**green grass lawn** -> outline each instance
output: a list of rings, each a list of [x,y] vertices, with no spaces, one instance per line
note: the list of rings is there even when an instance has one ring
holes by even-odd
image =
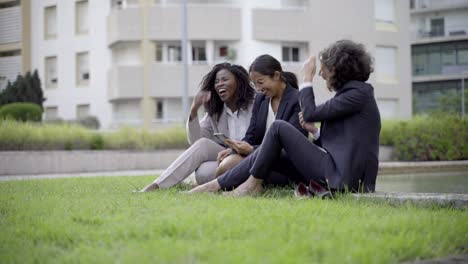
[[[395,206],[370,201],[356,200],[349,196],[344,196],[334,200],[298,200],[293,197],[292,190],[269,190],[259,197],[249,198],[235,198],[206,194],[192,196],[179,193],[184,187],[144,194],[132,194],[133,185],[141,187],[152,181],[154,177],[108,177],[104,178],[81,178],[0,182],[0,263],[94,263],[98,262],[133,263],[353,263],[390,263],[468,253],[468,211],[447,208],[421,208],[410,204]]]

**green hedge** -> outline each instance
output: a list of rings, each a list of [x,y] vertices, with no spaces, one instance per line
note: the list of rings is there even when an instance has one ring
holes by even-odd
[[[382,123],[381,140],[381,145],[387,145],[394,146],[396,159],[406,161],[426,161],[449,160],[459,160],[468,159],[468,123],[467,119],[462,120],[460,117],[448,115],[438,115],[434,116],[418,116],[414,117],[410,120],[400,121],[387,120]]]
[[[152,132],[144,131],[128,128],[123,128],[116,132],[98,132],[88,129],[76,124],[46,124],[27,122],[18,122],[11,120],[4,120],[0,122],[0,150],[82,150],[121,149],[148,150],[155,149],[186,148],[188,145],[184,128],[178,127],[158,132]]]
[[[24,122],[29,121],[33,121],[37,122],[41,121],[42,117],[42,110],[40,106],[36,104],[32,103],[12,103],[4,105],[0,108],[0,119],[11,119]]]

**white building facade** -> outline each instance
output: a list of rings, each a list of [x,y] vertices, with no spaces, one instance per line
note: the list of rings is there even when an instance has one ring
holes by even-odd
[[[181,0],[33,0],[31,19],[31,68],[37,68],[42,78],[46,100],[44,104],[46,118],[72,119],[94,114],[100,120],[102,128],[111,129],[126,125],[141,127],[158,128],[182,122],[186,114],[182,112],[183,70],[181,47]],[[218,62],[229,61],[247,67],[259,55],[268,53],[281,61],[284,69],[298,73],[303,61],[311,54],[316,54],[326,46],[340,39],[347,38],[364,44],[375,58],[375,70],[370,79],[375,88],[375,94],[383,118],[405,118],[411,116],[411,75],[409,23],[409,5],[407,1],[385,0],[367,0],[359,2],[342,0],[251,0],[188,0],[188,31],[189,97],[193,97],[197,91],[202,77]],[[321,78],[317,78],[318,101],[322,102],[331,97]]]

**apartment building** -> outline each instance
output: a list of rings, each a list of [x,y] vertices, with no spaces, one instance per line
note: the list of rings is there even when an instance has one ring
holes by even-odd
[[[183,78],[182,48],[181,43],[182,22],[181,0],[38,0],[32,2],[31,27],[32,68],[37,68],[41,74],[46,98],[45,106],[46,118],[59,118],[69,119],[87,115],[96,115],[105,130],[127,125],[140,127],[159,128],[183,122],[186,115],[182,110]],[[259,55],[267,53],[282,61],[284,69],[298,73],[303,61],[311,54],[316,54],[330,43],[340,39],[347,38],[363,43],[375,57],[375,70],[370,79],[375,88],[375,95],[383,118],[403,118],[411,116],[411,85],[409,23],[409,6],[407,1],[385,0],[361,0],[358,5],[355,1],[335,0],[187,0],[189,98],[194,98],[202,78],[217,62],[229,61],[247,67]],[[317,78],[317,98],[320,103],[332,96],[321,79]]]
[[[6,88],[8,82],[14,82],[18,74],[23,74],[30,70],[30,0],[18,0],[14,1],[10,0],[0,0],[0,91]]]
[[[468,78],[468,0],[412,0],[410,3],[411,25],[412,67],[413,97],[414,113],[425,113],[441,108],[441,100],[449,98],[459,98],[461,107],[461,92],[462,78]]]
[[[110,51],[106,44],[107,38],[107,28],[106,17],[110,10],[110,2],[95,0],[33,0],[31,4],[31,32],[31,67],[39,71],[45,96],[44,109],[46,119],[74,119],[92,115],[98,117],[103,128],[109,127],[111,121],[111,109],[107,94],[107,72],[110,67],[111,56]]]

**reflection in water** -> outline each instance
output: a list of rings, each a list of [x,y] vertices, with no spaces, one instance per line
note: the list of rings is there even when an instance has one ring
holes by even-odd
[[[427,193],[451,193],[468,194],[468,172],[441,172],[437,173],[404,174],[394,175],[378,175],[377,180],[376,191],[393,192],[404,192]]]

